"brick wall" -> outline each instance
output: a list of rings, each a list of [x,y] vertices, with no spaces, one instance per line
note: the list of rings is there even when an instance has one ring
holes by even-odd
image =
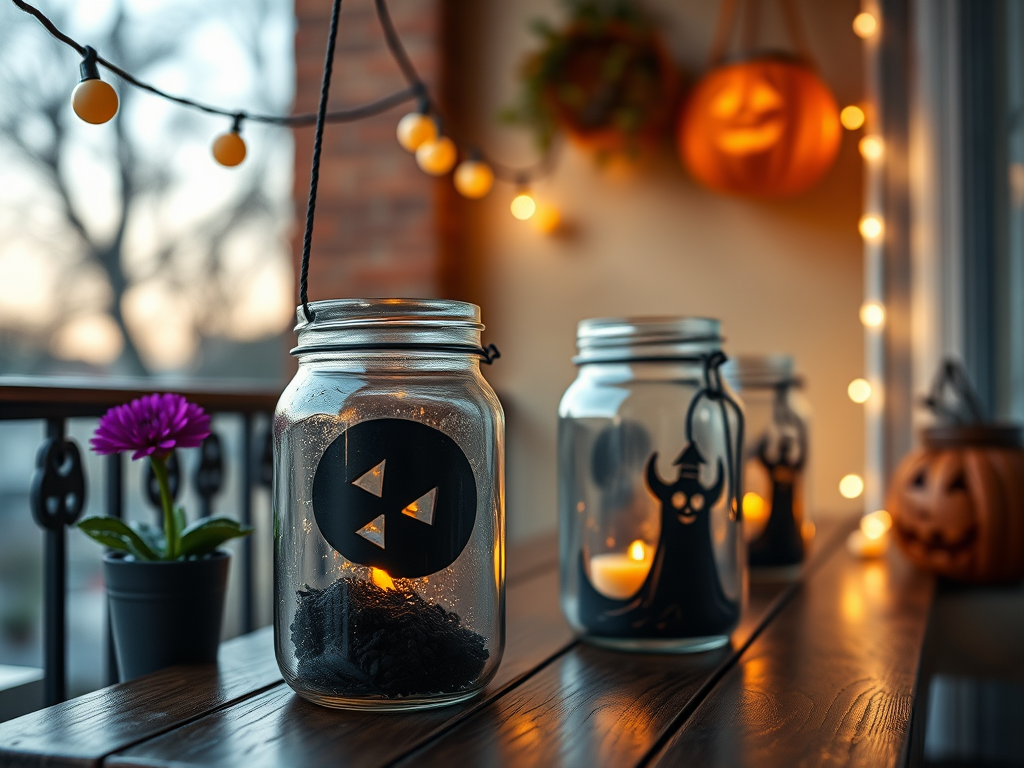
[[[439,207],[444,194],[438,181],[420,172],[413,158],[396,143],[395,130],[399,118],[412,108],[412,103],[357,123],[328,125],[325,129],[310,270],[310,300],[341,297],[428,297],[441,295],[447,265],[441,251]],[[377,21],[372,0],[348,0],[343,3],[329,107],[336,108],[369,102],[403,87],[404,81],[388,52]],[[316,112],[331,8],[331,0],[296,0],[296,112]],[[390,0],[391,13],[406,48],[422,77],[436,90],[441,77],[441,0]],[[296,230],[294,241],[296,272],[300,258],[314,132],[312,127],[295,130],[295,180]]]

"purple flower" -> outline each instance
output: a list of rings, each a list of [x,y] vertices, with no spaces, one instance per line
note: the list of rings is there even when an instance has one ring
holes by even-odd
[[[133,451],[132,460],[154,455],[161,458],[176,448],[198,447],[210,433],[210,417],[200,406],[187,402],[182,395],[168,393],[149,395],[110,409],[101,419],[91,442],[92,450],[99,454],[112,454]]]

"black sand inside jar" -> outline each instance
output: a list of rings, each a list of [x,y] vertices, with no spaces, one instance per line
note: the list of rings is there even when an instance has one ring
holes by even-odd
[[[489,655],[482,636],[463,626],[458,615],[426,601],[411,590],[381,588],[371,581],[346,576],[323,589],[309,588],[298,592],[298,608],[290,630],[298,664],[298,675],[326,693],[342,696],[380,696],[389,698],[457,692],[471,686],[478,678]]]

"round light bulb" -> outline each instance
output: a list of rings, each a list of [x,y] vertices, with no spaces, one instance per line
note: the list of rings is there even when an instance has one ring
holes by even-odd
[[[870,242],[876,242],[881,239],[884,230],[884,226],[882,220],[879,216],[872,214],[866,214],[860,219],[858,225],[859,232],[864,239]]]
[[[860,319],[863,325],[870,328],[877,328],[883,325],[885,321],[885,309],[881,304],[874,302],[867,302],[861,306],[859,314]]]
[[[878,539],[885,535],[892,526],[892,518],[888,510],[880,509],[862,517],[860,524],[860,529],[868,539]]]
[[[216,161],[225,167],[233,167],[238,165],[246,158],[246,144],[239,134],[233,130],[217,137],[212,146],[212,153]]]
[[[529,219],[535,214],[537,207],[535,200],[528,192],[521,192],[514,197],[511,203],[510,208],[512,215],[517,219],[525,221]]]
[[[88,123],[95,124],[102,124],[107,122],[116,115],[119,104],[118,96],[111,85],[100,79],[84,79],[75,88],[72,95],[72,108],[79,118]]]
[[[438,137],[437,127],[435,121],[425,114],[414,112],[406,115],[399,121],[396,132],[398,141],[403,148],[410,152],[414,152],[423,144],[429,141],[433,141]]]
[[[881,159],[884,153],[884,143],[880,137],[872,135],[868,135],[860,139],[858,146],[860,153],[865,160],[874,162]]]
[[[850,382],[848,386],[848,396],[854,403],[863,404],[871,397],[872,388],[869,382],[862,378],[857,378]]]
[[[866,12],[862,12],[855,17],[852,24],[853,30],[859,38],[866,39],[875,34],[878,28],[878,22],[873,14]]]
[[[850,105],[843,108],[840,113],[840,120],[843,126],[849,130],[856,130],[860,128],[864,125],[866,118],[864,110],[860,107],[856,105]]]
[[[858,497],[863,493],[864,487],[864,482],[860,476],[855,474],[848,474],[841,479],[839,486],[839,490],[842,496],[848,499],[853,499]]]
[[[454,184],[459,193],[470,199],[479,199],[486,195],[493,187],[494,174],[490,166],[484,162],[476,160],[466,160],[458,165],[454,174]]]
[[[448,137],[442,136],[436,139],[424,142],[416,149],[416,162],[423,171],[433,176],[442,176],[451,170],[457,159],[457,150],[455,145]]]

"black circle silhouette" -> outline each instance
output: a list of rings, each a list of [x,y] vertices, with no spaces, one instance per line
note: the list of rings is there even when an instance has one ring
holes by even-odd
[[[430,575],[453,564],[467,544],[475,524],[477,493],[472,467],[458,444],[449,436],[423,423],[402,419],[376,419],[355,424],[335,439],[321,458],[314,474],[312,496],[314,517],[323,537],[336,550],[353,563],[380,568],[397,578],[415,578]]]

